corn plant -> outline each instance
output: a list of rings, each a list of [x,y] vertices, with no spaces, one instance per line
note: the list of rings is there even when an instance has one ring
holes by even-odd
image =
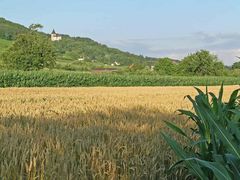
[[[176,76],[149,75],[120,74],[108,73],[99,74],[95,74],[79,72],[57,71],[32,71],[28,72],[20,71],[10,71],[0,70],[0,87],[82,87],[103,86],[112,87],[119,86],[117,87],[140,86],[199,86],[207,84],[212,85],[217,85],[223,81],[226,83],[224,84],[233,85],[240,84],[240,79],[237,77],[207,77],[203,76],[198,77],[196,76],[192,77]]]
[[[179,110],[180,113],[189,117],[189,119],[193,121],[195,125],[191,130],[193,134],[189,135],[185,131],[174,124],[166,121],[168,127],[187,139],[187,145],[184,149],[182,145],[168,135],[164,133],[161,134],[179,158],[179,161],[170,167],[169,171],[172,172],[178,168],[183,167],[188,170],[189,175],[196,178],[203,179],[218,179],[222,180],[240,179],[240,109],[238,92],[239,94],[239,89],[233,91],[227,103],[223,103],[223,86],[222,84],[218,97],[214,93],[209,92],[207,87],[205,93],[196,87],[198,93],[194,100],[191,96],[186,96],[191,102],[193,106],[194,112],[183,110]]]

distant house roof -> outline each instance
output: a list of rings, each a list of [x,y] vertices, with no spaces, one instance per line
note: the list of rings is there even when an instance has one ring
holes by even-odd
[[[52,33],[50,34],[56,34],[55,30],[53,29]]]

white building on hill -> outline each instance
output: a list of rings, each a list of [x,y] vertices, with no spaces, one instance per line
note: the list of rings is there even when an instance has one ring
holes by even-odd
[[[54,29],[51,34],[51,41],[58,41],[62,40],[62,36],[61,35],[56,33]]]

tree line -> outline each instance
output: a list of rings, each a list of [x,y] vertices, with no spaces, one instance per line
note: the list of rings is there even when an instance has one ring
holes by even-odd
[[[153,65],[152,72],[157,74],[164,75],[171,75],[192,76],[239,76],[240,74],[240,60],[239,62],[235,62],[231,67],[226,67],[220,59],[215,55],[206,50],[200,50],[185,57],[180,61],[175,61],[167,57],[163,58],[161,58]],[[135,64],[129,67],[129,72],[140,72],[149,71],[150,68],[146,69],[144,65],[142,64]]]

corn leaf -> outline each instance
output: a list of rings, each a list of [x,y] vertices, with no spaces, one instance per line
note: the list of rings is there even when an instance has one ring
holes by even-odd
[[[161,133],[166,142],[167,142],[174,151],[178,156],[179,158],[184,160],[185,159],[189,158],[187,154],[177,142],[169,137],[169,135]],[[195,163],[190,161],[186,161],[186,166],[190,168],[188,169],[191,169],[194,175],[195,175],[201,179],[207,179],[206,175],[204,173],[199,165]]]
[[[219,135],[219,137],[222,141],[229,149],[232,153],[234,153],[240,160],[240,150],[237,144],[232,141],[233,138],[231,134],[219,124],[218,124],[210,113],[206,110],[205,111],[207,118],[212,126],[215,130],[214,132]]]
[[[228,171],[227,170],[222,164],[215,162],[211,162],[203,160],[201,160],[197,158],[188,158],[190,159],[185,159],[185,161],[189,161],[197,163],[211,170],[212,170],[212,171],[218,180],[232,180],[232,178]]]
[[[167,126],[171,129],[179,134],[180,134],[185,137],[188,138],[187,134],[180,128],[175,124],[173,123],[167,122],[169,121],[164,121]]]

